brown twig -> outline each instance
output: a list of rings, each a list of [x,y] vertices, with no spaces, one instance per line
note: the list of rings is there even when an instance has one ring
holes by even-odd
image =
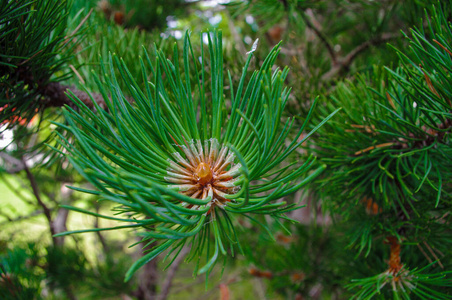
[[[324,45],[326,48],[331,58],[333,65],[335,65],[337,61],[336,52],[335,54],[334,49],[332,45],[328,40],[325,34],[316,26],[311,21],[307,16],[305,11],[304,13],[304,11],[300,14],[307,27],[313,31]],[[312,10],[308,12],[312,15]]]
[[[322,75],[322,80],[328,80],[335,76],[343,70],[348,69],[356,57],[362,52],[366,50],[371,46],[380,44],[396,38],[400,36],[400,34],[388,33],[384,33],[380,36],[364,42],[356,47],[352,50],[345,56],[341,58],[337,58],[335,62],[333,59],[333,63],[331,69]]]
[[[85,84],[85,82],[83,78],[80,74],[72,64],[70,64],[69,67],[75,74],[82,84]]]
[[[450,55],[452,56],[452,52],[447,49],[447,48],[437,41],[438,40],[433,39],[433,43],[434,42],[437,44]]]
[[[66,43],[78,32],[83,25],[88,19],[91,15],[93,11],[93,8],[91,8],[87,15],[84,18],[74,30],[71,34],[65,37],[66,39]]]
[[[420,244],[417,244],[417,246],[426,259],[428,260],[431,265],[433,262],[432,260],[426,252],[425,252]]]
[[[53,226],[55,234],[58,233],[62,232],[67,231],[66,223],[68,218],[69,210],[68,210],[64,208],[59,208],[55,218],[53,222]],[[55,237],[55,245],[59,246],[63,246],[65,238],[65,236],[58,236],[60,237]]]
[[[248,271],[249,274],[254,277],[261,278],[265,278],[269,279],[273,278],[273,274],[271,271],[265,270],[260,270],[254,267],[251,267]]]
[[[145,264],[142,268],[138,278],[138,284],[137,289],[132,294],[139,300],[155,300],[157,295],[157,288],[158,284],[159,272],[157,266],[157,259],[155,258]],[[145,252],[157,246],[157,241],[156,241],[144,246],[141,251],[139,251],[135,254],[141,255],[145,255]]]
[[[45,107],[60,107],[66,105],[74,107],[74,103],[67,95],[70,91],[87,106],[90,108],[95,108],[91,98],[102,108],[106,108],[105,102],[101,94],[91,93],[91,96],[87,93],[76,88],[72,86],[63,85],[57,82],[53,82],[42,88],[42,94],[46,96],[46,100]]]
[[[40,50],[27,59],[18,64],[18,66],[24,65],[25,64],[34,58],[43,51],[42,49]]]
[[[387,142],[389,143],[384,143],[377,145],[368,147],[362,150],[355,152],[354,155],[359,156],[357,155],[361,155],[361,154],[378,148],[389,147],[395,145],[395,143],[391,142]]]
[[[390,92],[386,92],[386,97],[389,103],[395,112],[397,110],[393,100],[392,99],[389,93]]]
[[[230,298],[230,294],[229,290],[228,285],[222,283],[222,284],[219,285],[220,293],[220,300],[229,300]]]
[[[444,265],[442,264],[440,260],[436,254],[429,245],[426,241],[423,241],[424,244],[428,250],[436,260],[436,261],[441,268],[444,269]]]
[[[52,238],[53,244],[56,245],[58,244],[57,240],[54,236],[54,234],[56,234],[52,217],[51,212],[51,211],[46,204],[42,201],[36,180],[34,176],[31,172],[26,164],[25,160],[22,157],[22,161],[24,165],[24,169],[26,173],[28,181],[29,181],[34,195],[38,204],[43,210],[43,212],[49,224],[49,227]]]
[[[106,241],[105,238],[101,232],[102,231],[96,231],[96,235],[97,235],[102,246],[104,254],[105,253],[109,253],[110,251],[110,250]],[[99,217],[96,217],[94,221],[94,228],[99,228]],[[99,214],[100,206],[98,205],[96,205],[96,213]]]
[[[166,277],[161,287],[161,291],[157,299],[159,300],[163,300],[167,299],[169,292],[173,282],[174,277],[180,265],[184,259],[186,255],[190,252],[190,248],[188,247],[184,247],[172,263],[170,268],[168,269]]]
[[[359,45],[353,49],[346,55],[342,57],[338,57],[331,42],[318,25],[314,24],[315,23],[311,20],[315,20],[312,10],[310,9],[302,11],[300,15],[308,28],[313,31],[315,35],[319,38],[320,42],[324,45],[331,59],[331,69],[322,75],[321,79],[325,81],[330,79],[334,77],[339,73],[344,70],[348,69],[352,63],[359,54],[367,49],[373,45],[377,45],[383,43],[400,36],[400,34],[388,33],[384,33],[379,36],[366,41]]]

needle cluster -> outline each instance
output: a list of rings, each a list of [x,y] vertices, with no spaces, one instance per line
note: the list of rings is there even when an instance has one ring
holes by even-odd
[[[133,265],[126,276],[128,280],[137,269],[167,249],[173,249],[167,254],[188,245],[192,248],[188,260],[206,255],[206,264],[194,273],[209,273],[220,254],[234,254],[234,248],[241,249],[237,239],[235,216],[241,215],[267,228],[259,219],[265,214],[277,221],[288,218],[283,214],[297,208],[296,203],[289,204],[280,199],[298,190],[321,172],[323,168],[307,173],[315,160],[311,156],[302,164],[284,162],[315,130],[330,118],[334,113],[321,122],[313,131],[300,138],[312,113],[311,109],[302,127],[293,132],[294,119],[285,119],[282,114],[289,97],[290,90],[283,85],[289,70],[271,69],[279,52],[279,45],[271,51],[258,70],[247,73],[256,44],[247,55],[247,59],[237,86],[229,73],[229,85],[227,89],[223,86],[222,32],[206,33],[208,41],[208,57],[201,46],[201,55],[197,59],[188,34],[184,40],[182,61],[180,61],[178,46],[174,45],[173,60],[167,59],[163,52],[156,50],[152,57],[146,53],[145,59],[140,59],[142,84],[137,84],[137,74],[131,74],[123,62],[114,55],[109,58],[110,73],[104,65],[104,82],[94,74],[107,107],[102,109],[94,100],[95,112],[74,96],[79,112],[67,107],[65,114],[69,126],[57,124],[72,134],[73,138],[60,136],[68,158],[77,170],[96,187],[95,191],[81,190],[98,195],[102,199],[116,203],[116,216],[101,216],[127,223],[124,225],[105,229],[139,228],[145,246],[158,244]],[[114,68],[118,69],[132,99],[122,92]],[[91,214],[94,213],[73,207],[71,209]],[[76,232],[94,231],[99,229],[89,229]]]

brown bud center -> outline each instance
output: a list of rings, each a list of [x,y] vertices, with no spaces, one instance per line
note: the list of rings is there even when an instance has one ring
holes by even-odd
[[[204,185],[211,181],[213,176],[213,174],[211,170],[210,165],[203,162],[201,162],[196,169],[195,172],[198,178],[198,182],[202,185]]]

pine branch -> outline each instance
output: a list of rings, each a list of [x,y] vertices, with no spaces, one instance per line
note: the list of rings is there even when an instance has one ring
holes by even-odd
[[[313,12],[310,8],[305,11],[302,11],[300,15],[304,21],[307,27],[313,31],[320,41],[325,47],[331,59],[331,64],[332,66],[330,70],[323,74],[321,78],[323,81],[327,81],[336,76],[342,71],[347,70],[358,55],[370,47],[381,44],[396,38],[400,37],[400,34],[388,33],[384,33],[377,37],[371,39],[362,43],[354,48],[346,55],[342,57],[338,57],[335,52],[333,45],[329,42],[328,38],[319,26],[315,25],[311,19],[314,19]]]
[[[47,220],[49,225],[49,229],[52,237],[53,244],[56,245],[58,244],[58,241],[56,237],[53,236],[56,234],[54,223],[53,220],[51,213],[51,209],[42,201],[39,190],[38,185],[34,176],[31,172],[26,163],[24,159],[22,157],[22,160],[26,174],[27,177],[30,183],[33,193],[38,204],[42,209],[45,216]]]
[[[190,248],[188,247],[184,247],[180,252],[173,262],[169,269],[168,269],[166,277],[161,287],[161,291],[159,296],[156,298],[159,300],[166,300],[173,282],[174,277],[180,265],[183,261],[186,255],[190,252]]]
[[[329,80],[334,77],[338,75],[342,71],[347,70],[359,54],[366,50],[371,46],[378,45],[400,37],[400,34],[388,33],[384,33],[380,36],[364,42],[356,47],[343,57],[336,58],[332,60],[332,65],[331,69],[322,75],[321,79],[325,81]]]
[[[2,26],[2,34],[0,38],[0,47],[2,51],[0,58],[0,107],[2,111],[0,123],[6,122],[12,126],[20,120],[24,125],[37,113],[48,107],[58,107],[66,105],[74,106],[65,93],[69,86],[62,85],[60,82],[68,79],[69,75],[65,70],[68,62],[73,58],[78,46],[85,36],[84,25],[91,15],[92,9],[88,12],[73,31],[68,33],[69,15],[71,7],[71,1],[63,1],[41,0],[39,1],[6,1],[0,10],[0,22]],[[70,87],[77,96],[89,106],[91,103],[88,94],[75,88]],[[94,94],[93,98],[100,101],[101,96]],[[105,107],[104,103],[99,103],[100,107]]]
[[[96,235],[97,235],[102,247],[104,253],[109,253],[110,251],[110,249],[105,238],[101,232],[100,231],[96,231]],[[93,225],[95,229],[98,229],[99,227],[99,217],[95,217],[94,223]],[[100,209],[100,205],[96,205],[96,213],[99,214]]]
[[[111,72],[118,68],[122,80],[134,96],[134,106],[126,100],[117,80],[102,83],[95,74],[99,89],[112,101],[106,101],[108,111],[115,111],[115,123],[105,110],[99,110],[95,116],[79,99],[75,99],[79,111],[63,111],[75,140],[70,146],[65,139],[61,141],[78,170],[82,170],[97,190],[96,194],[100,196],[110,188],[109,199],[117,198],[120,203],[128,199],[119,212],[127,224],[118,228],[142,227],[142,243],[151,243],[161,240],[151,248],[143,247],[148,253],[138,259],[126,274],[126,281],[140,268],[146,265],[164,251],[171,248],[175,251],[189,238],[194,237],[193,256],[200,259],[208,232],[214,233],[215,249],[206,263],[196,273],[209,275],[220,255],[228,255],[225,245],[238,246],[237,234],[231,219],[231,215],[268,215],[284,218],[283,214],[294,209],[294,205],[275,201],[295,192],[324,171],[322,167],[300,178],[313,164],[313,157],[308,158],[303,164],[280,167],[281,163],[321,126],[331,118],[335,112],[319,123],[313,131],[301,137],[306,124],[294,134],[288,146],[284,143],[294,123],[281,125],[281,116],[289,95],[289,90],[283,86],[289,69],[272,71],[279,45],[272,49],[259,70],[248,80],[247,74],[255,49],[249,50],[246,65],[242,70],[241,81],[237,89],[229,88],[237,94],[229,96],[232,106],[225,109],[223,58],[221,33],[207,33],[209,38],[208,49],[209,59],[203,53],[198,61],[194,58],[188,34],[184,39],[183,64],[175,46],[172,63],[162,51],[156,51],[154,64],[145,53],[151,73],[142,64],[145,90],[132,78],[124,63],[116,56],[110,57]],[[192,69],[196,69],[203,81],[194,83],[194,89],[190,90]],[[266,178],[271,175],[265,183],[260,183],[260,178]],[[255,95],[250,98],[242,94],[246,92]],[[104,73],[104,78],[116,78]],[[106,90],[114,91],[109,97]],[[153,78],[149,80],[147,74],[152,74]],[[313,114],[311,109],[307,119]],[[238,126],[241,122],[247,126]]]
[[[321,42],[326,48],[330,56],[333,65],[337,65],[336,64],[338,60],[336,56],[336,54],[332,45],[328,40],[327,36],[324,34],[318,26],[314,25],[312,21],[307,16],[307,14],[309,13],[313,19],[313,13],[311,9],[307,9],[308,12],[302,11],[301,14],[300,14],[306,25],[306,26],[314,32],[320,40]]]
[[[91,98],[102,108],[106,108],[105,102],[101,94],[97,93],[91,93],[89,94],[73,86],[64,85],[57,82],[53,82],[41,88],[40,89],[45,97],[45,107],[61,107],[67,105],[73,108],[76,107],[72,101],[68,96],[69,90],[81,101],[87,106],[91,109],[95,107]]]

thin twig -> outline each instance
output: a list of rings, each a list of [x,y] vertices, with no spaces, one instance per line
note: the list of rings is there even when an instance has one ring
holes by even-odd
[[[75,74],[78,78],[82,84],[85,84],[85,82],[83,78],[80,74],[72,64],[69,65],[69,66],[71,69]]]
[[[16,195],[19,198],[26,203],[33,206],[34,204],[35,203],[31,200],[27,198],[21,193],[19,188],[14,188],[7,177],[0,174],[0,177],[10,191]],[[21,183],[21,187],[24,187],[23,183],[22,185]]]
[[[302,11],[301,14],[300,14],[305,23],[308,28],[314,31],[314,32],[320,40],[325,46],[332,60],[333,64],[333,65],[337,63],[337,58],[332,45],[328,40],[325,34],[316,26],[312,23],[310,19],[306,16],[306,12]],[[312,14],[312,11],[309,12]]]
[[[83,25],[88,19],[92,13],[93,12],[93,8],[91,8],[87,15],[84,18],[75,29],[69,36],[66,36],[66,44],[69,40],[69,39],[73,37]]]
[[[444,269],[444,265],[443,265],[438,257],[434,252],[427,242],[425,241],[423,241],[424,244],[428,250],[436,260],[436,261],[441,268]]]
[[[43,211],[39,209],[40,210],[36,210],[29,214],[30,215],[20,216],[19,217],[12,219],[14,218],[9,218],[9,220],[0,223],[0,227],[6,225],[10,223],[17,222],[29,219],[39,215],[43,213]]]
[[[35,178],[31,172],[26,164],[25,160],[22,157],[22,161],[24,165],[24,169],[27,175],[27,177],[29,181],[33,191],[33,193],[39,205],[42,207],[47,218],[50,220],[51,218],[50,210],[42,200],[40,196],[39,190]]]
[[[43,51],[42,49],[40,50],[33,55],[27,59],[18,64],[18,66],[24,65],[25,64],[31,60]]]
[[[380,44],[396,38],[400,36],[400,34],[398,33],[382,33],[381,36],[374,38],[364,42],[356,47],[347,54],[342,62],[342,66],[343,64],[347,68],[358,55],[359,54],[371,46]]]
[[[311,9],[306,11],[302,11],[300,15],[309,29],[311,29],[320,40],[321,43],[325,46],[330,57],[331,57],[332,65],[331,69],[321,76],[322,80],[328,80],[337,75],[341,71],[348,68],[357,56],[362,52],[369,48],[370,46],[380,44],[400,36],[400,34],[388,33],[384,33],[380,36],[366,41],[359,45],[349,52],[346,56],[342,57],[337,57],[333,45],[329,41],[326,35],[322,32],[320,28],[314,24],[310,19],[314,17]],[[309,18],[308,13],[309,13],[311,18]]]
[[[341,71],[350,67],[350,66],[354,60],[359,54],[367,49],[371,46],[380,44],[396,38],[400,36],[400,34],[388,33],[383,33],[382,35],[376,38],[371,39],[362,43],[349,52],[346,56],[342,58],[338,58],[335,64],[333,60],[332,68],[329,71],[322,75],[322,80],[328,80],[337,75]]]
[[[392,146],[396,143],[390,142],[386,143],[384,143],[377,145],[368,147],[362,150],[356,152],[353,154],[357,156],[359,155],[366,152],[379,148],[388,147]]]
[[[17,173],[25,169],[23,168],[25,167],[22,161],[10,155],[5,152],[0,152],[0,158],[1,158],[5,161],[13,166],[14,167],[5,170],[7,173],[12,174]]]
[[[55,218],[53,222],[52,222],[54,230],[54,234],[62,232],[67,231],[67,227],[66,225],[69,213],[69,210],[68,210],[64,208],[59,208]],[[55,245],[59,246],[63,246],[65,238],[65,236],[60,236],[55,238]]]
[[[52,236],[56,233],[54,229],[53,222],[51,214],[51,211],[46,204],[42,201],[36,180],[26,164],[25,160],[22,157],[22,161],[24,165],[24,169],[26,173],[28,179],[32,188],[33,193],[36,199],[36,200],[43,210],[43,212],[49,224],[49,227],[52,238],[54,245],[56,244],[56,239]]]
[[[428,260],[430,264],[433,263],[432,259],[430,258],[426,252],[425,252],[420,244],[417,244],[417,246],[426,259]]]
[[[165,280],[162,285],[161,292],[157,299],[159,300],[163,300],[167,299],[169,292],[173,282],[174,277],[180,265],[184,259],[186,255],[190,252],[190,248],[188,247],[184,247],[180,252],[171,265],[172,266],[168,269],[167,274]]]
[[[110,250],[106,241],[105,238],[101,232],[102,231],[96,231],[96,235],[97,235],[102,246],[104,254],[105,253],[109,253],[110,251]],[[98,229],[99,227],[99,217],[96,217],[94,221],[94,228]],[[98,205],[96,205],[96,213],[99,214],[100,206]]]

